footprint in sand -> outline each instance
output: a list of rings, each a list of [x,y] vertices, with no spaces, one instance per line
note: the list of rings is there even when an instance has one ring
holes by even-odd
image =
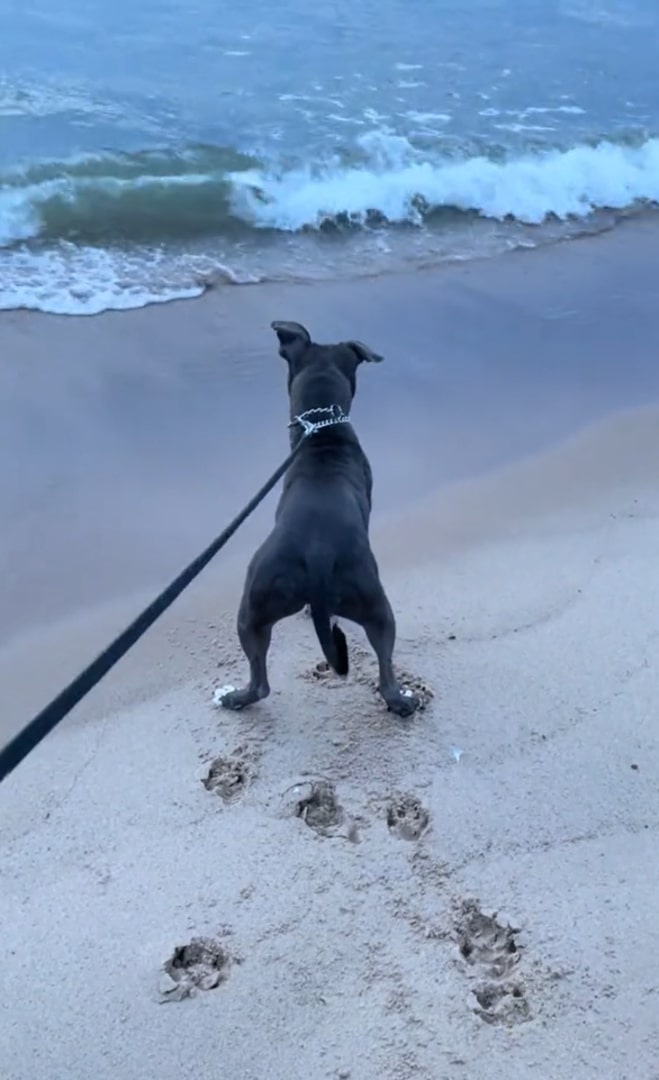
[[[460,954],[466,964],[469,977],[473,980],[472,993],[475,1000],[474,1011],[484,1022],[506,1024],[523,1022],[530,1018],[530,1007],[521,981],[513,975],[521,960],[522,952],[516,941],[517,929],[498,923],[496,915],[485,915],[473,900],[462,904],[455,928]]]
[[[303,673],[301,677],[311,681],[318,681],[333,680],[334,674],[327,661],[321,660],[311,669]],[[342,682],[338,678],[334,678],[334,681],[330,681],[331,687],[341,686]]]
[[[377,698],[381,700],[377,683],[369,668],[374,662],[368,653],[358,647],[350,646],[351,675],[354,682],[369,687]],[[415,711],[424,711],[434,697],[434,692],[424,681],[404,670],[397,670],[397,676],[405,694],[416,697],[419,703]],[[301,673],[300,677],[308,681],[325,683],[328,689],[342,689],[345,685],[345,681],[335,676],[326,660],[321,660],[310,669]]]
[[[227,757],[218,757],[211,762],[207,775],[203,778],[202,782],[207,791],[216,793],[226,803],[231,803],[236,801],[244,795],[252,775],[250,756],[244,747],[240,747]]]
[[[176,947],[171,957],[165,962],[159,985],[162,1001],[178,1001],[194,995],[198,990],[207,991],[216,988],[228,978],[232,960],[231,956],[216,939],[207,937],[192,938],[189,944]]]
[[[327,837],[342,837],[356,844],[360,841],[358,822],[348,815],[338,801],[334,785],[324,777],[313,780],[300,782],[288,788],[284,793],[281,800],[281,812],[286,815],[298,818],[319,835]]]
[[[344,819],[344,812],[337,800],[334,785],[328,781],[321,780],[310,784],[308,790],[298,803],[297,814],[309,827],[319,832],[324,832],[342,824]]]
[[[429,813],[423,806],[419,799],[412,795],[405,794],[394,797],[390,802],[387,809],[387,824],[390,832],[398,838],[413,841],[418,840],[428,827],[430,819]]]

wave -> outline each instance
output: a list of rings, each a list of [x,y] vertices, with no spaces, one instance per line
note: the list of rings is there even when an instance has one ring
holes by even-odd
[[[607,140],[566,150],[546,150],[512,158],[503,158],[497,149],[468,156],[429,155],[400,137],[375,135],[363,138],[351,161],[333,160],[317,167],[294,165],[276,168],[228,149],[196,146],[179,150],[89,156],[60,162],[43,162],[0,173],[0,247],[36,240],[99,244],[128,242],[155,243],[214,235],[236,237],[246,230],[285,232],[347,227],[399,225],[419,226],[448,210],[535,226],[549,219],[583,218],[599,208],[620,210],[641,202],[659,202],[659,138],[650,138],[634,146]]]
[[[452,210],[472,213],[499,221],[510,218],[527,225],[537,225],[552,217],[560,219],[582,218],[599,209],[621,210],[640,202],[659,202],[659,139],[652,138],[635,147],[602,140],[598,145],[543,152],[501,161],[482,154],[459,160],[402,159],[385,161],[359,168],[340,168],[318,174],[307,167],[275,176],[254,169],[232,175],[232,205],[235,213],[255,227],[291,231],[343,222],[355,225],[376,223],[421,225],[439,211]]]
[[[0,172],[0,310],[24,308],[62,314],[89,314],[197,296],[212,284],[360,275],[408,265],[429,265],[445,259],[481,257],[521,245],[530,246],[613,223],[603,210],[616,211],[659,202],[659,138],[630,142],[606,140],[565,150],[530,150],[525,156],[506,157],[499,147],[434,155],[388,133],[364,137],[351,154],[313,167],[290,163],[277,168],[226,148],[202,146],[127,154],[111,153],[35,163]]]
[[[32,239],[99,243],[128,241],[147,242],[199,236],[216,231],[225,231],[230,223],[229,199],[232,173],[253,166],[253,159],[230,150],[212,147],[192,147],[177,151],[145,151],[134,153],[107,153],[81,156],[62,161],[39,162],[0,173],[0,247]]]

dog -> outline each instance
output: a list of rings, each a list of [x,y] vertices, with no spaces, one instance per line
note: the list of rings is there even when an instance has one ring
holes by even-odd
[[[420,704],[412,693],[403,691],[394,674],[392,662],[396,631],[394,615],[380,580],[378,567],[370,546],[369,533],[373,480],[370,466],[348,416],[356,388],[356,371],[361,362],[379,362],[383,358],[358,340],[323,346],[313,342],[307,329],[299,323],[276,321],[271,324],[279,342],[279,353],[288,363],[291,448],[304,441],[286,473],[272,531],[249,563],[237,621],[238,636],[249,663],[250,677],[247,687],[226,693],[220,700],[223,707],[237,711],[269,696],[267,656],[274,624],[308,606],[321,649],[331,669],[340,676],[348,675],[349,663],[346,637],[334,620],[337,616],[361,624],[378,659],[380,692],[389,710],[402,717],[410,716]]]

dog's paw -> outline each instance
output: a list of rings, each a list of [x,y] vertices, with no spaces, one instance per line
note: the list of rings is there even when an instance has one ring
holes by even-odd
[[[233,711],[237,711],[245,707],[245,705],[249,703],[244,700],[244,695],[239,691],[235,691],[230,693],[225,694],[220,703],[221,707]]]
[[[397,672],[398,683],[402,694],[406,696],[413,696],[417,701],[416,709],[425,710],[434,697],[434,693],[428,684],[416,676],[402,669],[398,669]]]
[[[214,692],[213,701],[216,707],[220,707],[234,711],[240,710],[258,701],[262,695],[254,691],[249,687],[240,690],[230,686],[225,686]]]
[[[418,696],[410,690],[405,689],[401,691],[398,695],[387,697],[386,702],[388,709],[397,715],[404,718],[412,715],[420,708],[421,702]]]

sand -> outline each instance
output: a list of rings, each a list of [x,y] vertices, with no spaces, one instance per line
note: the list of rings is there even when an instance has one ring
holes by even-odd
[[[237,716],[213,708],[215,688],[245,676],[232,624],[244,563],[273,513],[269,502],[229,551],[96,691],[0,788],[0,922],[4,947],[0,1017],[0,1075],[8,1080],[164,1080],[214,1075],[238,1080],[513,1078],[648,1080],[659,1077],[657,853],[659,521],[656,225],[642,220],[604,237],[482,264],[352,285],[231,290],[198,303],[86,321],[13,316],[1,324],[3,449],[0,488],[3,512],[0,672],[6,734],[14,729],[229,517],[285,451],[283,372],[263,327],[272,316],[302,318],[322,337],[338,325],[388,353],[381,377],[364,372],[354,413],[376,472],[375,547],[398,620],[397,662],[405,680],[427,692],[426,708],[408,723],[388,715],[374,691],[374,662],[357,630],[348,626],[353,672],[345,684],[317,669],[320,650],[304,615],[282,624],[272,645],[272,698]],[[211,939],[212,952],[184,950],[199,937]]]

